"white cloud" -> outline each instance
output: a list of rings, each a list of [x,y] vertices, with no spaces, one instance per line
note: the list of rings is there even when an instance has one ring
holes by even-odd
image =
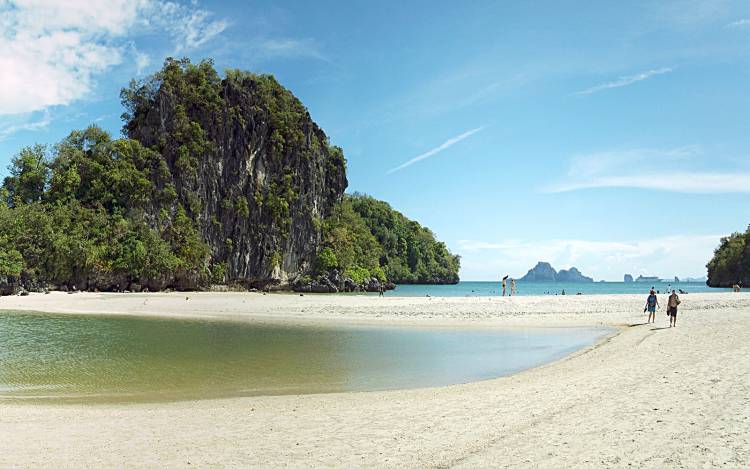
[[[731,28],[746,27],[750,26],[750,19],[741,19],[730,23],[726,25],[727,28]]]
[[[673,70],[667,67],[645,71],[634,75],[620,77],[616,80],[594,86],[590,88],[577,92],[573,93],[573,95],[586,95],[606,90],[627,86],[638,82],[643,81],[655,76],[672,72]]]
[[[226,22],[209,20],[210,12],[170,2],[163,3],[156,0],[118,0],[96,1],[70,0],[63,2],[52,0],[11,0],[0,3],[0,78],[0,115],[23,114],[73,102],[86,96],[92,88],[97,77],[107,69],[122,62],[127,44],[126,37],[135,33],[141,28],[162,29],[167,31],[176,43],[176,49],[182,50],[199,46],[215,36],[226,27]],[[135,55],[136,66],[142,69],[147,61],[147,55]]]
[[[407,161],[404,163],[388,171],[386,174],[390,174],[401,170],[413,164],[430,157],[456,144],[474,134],[484,129],[484,127],[482,126],[463,133],[457,136],[447,140],[440,145]]]
[[[700,194],[715,193],[750,193],[750,171],[707,171],[699,169],[696,164],[702,161],[703,150],[695,145],[670,149],[638,149],[593,153],[572,158],[566,179],[543,188],[545,192],[557,193],[596,188],[629,188]],[[712,166],[716,166],[717,158],[712,156]]]
[[[722,235],[697,235],[693,236],[670,236],[626,242],[620,241],[559,240],[539,241],[513,241],[493,242],[470,240],[459,240],[457,252],[462,256],[462,278],[483,280],[497,278],[506,273],[518,279],[539,261],[550,262],[557,270],[575,266],[585,274],[599,280],[621,280],[625,273],[636,275],[654,275],[666,278],[674,276],[705,276],[705,264],[711,257]]]

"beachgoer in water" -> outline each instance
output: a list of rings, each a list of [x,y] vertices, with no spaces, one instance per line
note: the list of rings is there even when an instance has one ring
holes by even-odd
[[[670,327],[676,327],[677,308],[680,303],[679,297],[673,289],[668,301],[668,308],[667,312],[670,319]]]
[[[563,289],[561,293],[561,295],[566,295],[566,293],[564,289]]]
[[[509,275],[507,275],[502,278],[501,287],[502,285],[502,296],[506,296],[506,283],[508,276]]]
[[[659,306],[657,297],[655,291],[651,289],[644,308],[644,312],[648,311],[649,315],[648,318],[647,323],[655,322],[655,311]]]
[[[515,279],[511,278],[510,285],[511,292],[510,290],[511,297],[512,296],[516,294],[516,283]]]

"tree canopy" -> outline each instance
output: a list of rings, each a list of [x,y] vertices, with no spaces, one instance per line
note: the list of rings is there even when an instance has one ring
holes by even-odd
[[[90,286],[103,289],[124,288],[132,283],[163,287],[178,284],[181,273],[187,272],[207,274],[207,249],[181,206],[155,224],[146,218],[142,207],[154,198],[171,198],[173,190],[167,183],[161,189],[152,183],[169,171],[158,154],[143,147],[136,141],[125,139],[114,140],[100,128],[92,126],[82,131],[74,131],[48,153],[46,148],[38,145],[23,149],[10,161],[9,175],[2,184],[3,202],[0,206],[0,245],[6,246],[0,258],[0,275],[18,276],[23,272],[41,281],[61,285]]]
[[[750,286],[750,227],[744,232],[737,232],[721,239],[720,244],[715,251],[713,257],[707,265],[708,273],[708,285],[715,287],[730,287],[735,284]]]
[[[336,268],[352,277],[352,272],[356,272],[358,276],[368,276],[396,283],[426,283],[430,284],[457,283],[459,278],[460,258],[450,253],[444,244],[436,240],[432,232],[394,209],[387,203],[362,194],[347,195],[333,215],[324,222],[324,238],[318,264],[319,268],[327,269]]]

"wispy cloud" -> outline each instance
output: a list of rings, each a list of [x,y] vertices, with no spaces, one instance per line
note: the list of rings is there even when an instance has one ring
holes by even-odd
[[[604,241],[573,239],[558,239],[538,241],[493,241],[459,240],[457,252],[462,255],[462,276],[478,279],[499,278],[500,273],[520,277],[538,261],[548,261],[557,269],[576,266],[585,274],[597,279],[620,280],[625,273],[661,276],[667,278],[675,275],[686,276],[705,276],[705,264],[710,258],[722,235],[677,235],[630,241]]]
[[[725,26],[728,28],[750,27],[750,19],[741,19],[730,23]]]
[[[388,171],[386,174],[390,174],[404,169],[418,162],[431,157],[445,150],[478,132],[484,129],[484,125],[483,126],[467,131],[457,136],[447,140],[440,145],[407,161],[404,163]]]
[[[136,74],[140,76],[151,63],[151,59],[149,55],[145,53],[136,50],[135,52],[134,50],[136,69]]]
[[[164,27],[170,34],[175,42],[175,56],[187,50],[198,48],[225,30],[229,25],[228,21],[221,19],[213,19],[213,14],[209,11],[194,7],[198,2],[194,2],[189,6],[174,2],[156,2],[151,10],[153,15],[151,21],[156,26]]]
[[[316,59],[331,63],[330,59],[322,53],[320,48],[316,41],[312,39],[276,38],[278,39],[269,39],[264,41],[260,44],[259,51],[264,57],[285,57],[289,58],[304,57]]]
[[[570,161],[567,177],[563,180],[543,188],[543,192],[559,193],[584,189],[605,188],[629,188],[700,194],[715,193],[750,193],[750,174],[747,170],[721,171],[703,169],[709,161],[709,168],[716,166],[717,159],[714,154],[708,161],[703,156],[703,150],[698,146],[687,146],[670,149],[650,149],[646,148],[593,153],[574,157]],[[664,168],[670,169],[665,173]]]
[[[584,90],[573,93],[573,95],[587,95],[606,90],[628,86],[638,82],[646,80],[654,76],[665,74],[674,71],[670,68],[665,67],[663,68],[648,70],[637,74],[621,77],[616,80],[594,86]]]
[[[51,122],[51,117],[48,111],[44,111],[41,119],[7,125],[4,126],[0,123],[0,141],[2,141],[14,134],[23,131],[36,131],[47,127]]]
[[[667,173],[653,173],[638,175],[608,176],[592,178],[584,181],[563,183],[549,188],[549,192],[567,192],[584,189],[603,188],[629,188],[655,190],[684,193],[706,194],[729,193],[750,193],[750,172],[741,173],[701,172],[677,172],[671,171]]]

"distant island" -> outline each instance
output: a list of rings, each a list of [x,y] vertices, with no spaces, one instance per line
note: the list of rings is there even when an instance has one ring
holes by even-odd
[[[624,277],[624,283],[632,283],[634,280],[631,274],[625,274]]]
[[[682,280],[683,282],[696,283],[704,283],[708,280],[707,279],[704,275],[704,277],[687,277]]]
[[[590,283],[594,281],[591,277],[584,276],[575,266],[567,270],[563,269],[557,272],[550,263],[539,261],[537,265],[528,271],[519,281],[524,282],[550,282],[573,283]]]

